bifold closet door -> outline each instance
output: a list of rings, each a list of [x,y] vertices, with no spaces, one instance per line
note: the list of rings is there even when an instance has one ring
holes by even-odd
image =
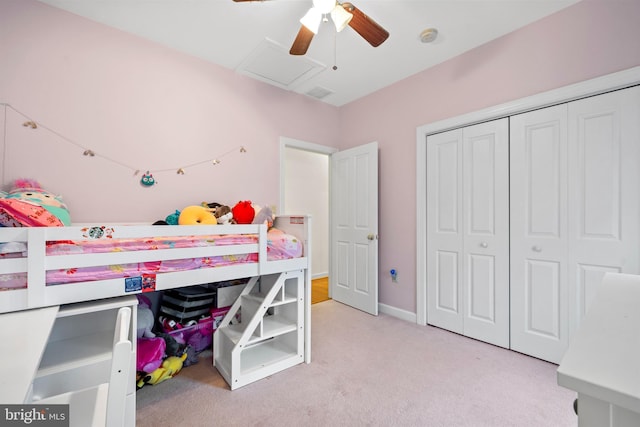
[[[607,271],[640,274],[640,202],[640,120],[640,87],[633,87],[511,117],[510,123],[511,181],[510,205],[511,209],[511,349],[559,364],[574,331],[594,297],[594,289]]]
[[[567,105],[565,104],[510,117],[510,258],[511,268],[510,275],[511,349],[550,361],[558,361],[568,344],[568,319],[567,228]]]
[[[505,347],[509,347],[508,206],[508,122],[506,118],[430,136],[427,141],[427,313],[428,323],[487,342]]]
[[[568,252],[570,293],[569,328],[570,336],[576,330],[595,295],[595,288],[607,271],[640,275],[640,86],[637,86],[569,103],[568,111],[569,187],[568,222],[569,248]]]

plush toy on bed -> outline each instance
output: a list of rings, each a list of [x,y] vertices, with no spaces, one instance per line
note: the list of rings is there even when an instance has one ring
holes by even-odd
[[[254,224],[266,224],[268,229],[272,228],[273,226],[274,217],[271,208],[267,206],[261,208],[257,207],[256,211],[257,213],[255,217],[252,222]]]
[[[226,205],[219,205],[215,210],[215,215],[217,218],[219,224],[223,225],[227,225],[236,223],[235,218],[234,220],[233,213],[230,207]]]
[[[252,205],[251,201],[239,201],[232,209],[233,216],[238,224],[251,224],[255,216],[255,210]]]
[[[217,224],[217,219],[211,209],[200,205],[192,205],[184,208],[180,213],[178,220],[178,225],[213,225]]]
[[[0,200],[0,225],[10,227],[39,226],[58,226],[71,225],[71,221],[69,212],[61,197],[53,194],[43,189],[37,181],[26,179],[19,179],[15,181],[12,191],[2,194]]]

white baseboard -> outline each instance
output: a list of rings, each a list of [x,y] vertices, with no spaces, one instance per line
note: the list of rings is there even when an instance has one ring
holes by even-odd
[[[417,321],[416,313],[414,313],[391,306],[385,304],[379,303],[378,306],[379,312],[404,320],[414,323]]]

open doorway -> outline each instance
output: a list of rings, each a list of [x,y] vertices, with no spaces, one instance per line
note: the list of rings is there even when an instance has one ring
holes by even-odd
[[[320,302],[330,298],[329,280],[330,240],[329,230],[330,170],[330,155],[338,149],[283,137],[280,143],[280,201],[279,212],[290,214],[310,214],[312,218],[312,254],[311,267],[312,289],[312,303]]]

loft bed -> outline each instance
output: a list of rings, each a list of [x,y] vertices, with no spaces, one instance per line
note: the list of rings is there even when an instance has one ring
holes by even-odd
[[[151,291],[158,291],[193,285],[309,269],[309,216],[280,216],[275,218],[273,228],[267,232],[266,225],[159,226],[137,225],[0,228],[0,313],[116,297]],[[284,251],[270,246],[270,241],[286,239]],[[205,242],[191,245],[201,236]],[[146,246],[135,245],[134,242],[145,242]],[[299,248],[291,247],[299,243]]]
[[[7,403],[68,402],[85,393],[116,395],[117,405],[110,405],[119,415],[118,425],[135,426],[135,410],[136,294],[225,281],[250,278],[242,293],[213,336],[221,336],[213,362],[232,389],[239,387],[302,362],[310,363],[310,216],[276,216],[271,229],[264,225],[198,225],[194,226],[140,225],[37,227],[0,228],[0,316],[10,324],[23,326],[7,328],[0,334],[4,341],[18,343],[5,367],[0,369],[0,401]],[[71,415],[93,417],[101,404],[71,404]],[[118,327],[122,316],[131,316],[127,336]],[[228,324],[240,309],[242,313],[240,324]],[[119,352],[116,347],[124,343],[130,350]],[[115,322],[110,329],[104,324]]]
[[[250,278],[241,294],[214,334],[214,364],[232,390],[304,362],[310,363],[310,216],[278,216],[269,231],[266,225],[157,226],[139,225],[0,228],[0,317],[13,327],[2,329],[0,339],[15,344],[0,372],[0,401],[9,404],[69,404],[67,416],[82,425],[107,425],[135,426],[136,360],[136,294],[228,280]],[[238,323],[229,324],[239,311],[243,318]]]

